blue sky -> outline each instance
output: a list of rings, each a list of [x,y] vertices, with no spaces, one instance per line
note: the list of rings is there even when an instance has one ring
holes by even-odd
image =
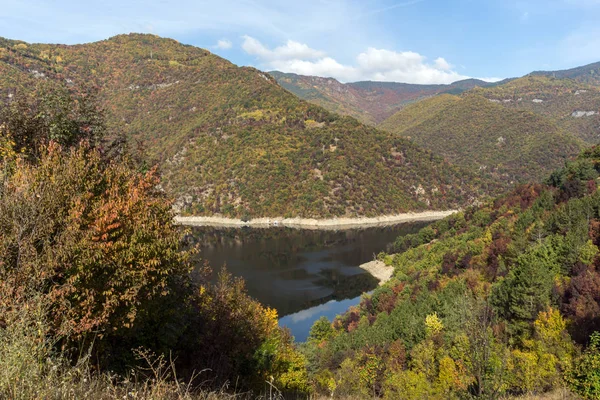
[[[250,65],[266,70],[277,69],[293,72],[334,77],[343,81],[380,80],[420,83],[446,83],[466,77],[495,78],[519,76],[538,69],[562,69],[600,61],[600,0],[308,0],[288,1],[266,0],[211,1],[195,0],[106,0],[102,1],[58,0],[0,0],[0,36],[32,42],[44,42],[73,44],[101,40],[120,33],[146,32],[176,39],[184,43],[206,48],[240,65]]]

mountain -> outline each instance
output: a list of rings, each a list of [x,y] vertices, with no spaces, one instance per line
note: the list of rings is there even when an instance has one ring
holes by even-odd
[[[530,75],[498,86],[481,89],[477,88],[472,91],[487,98],[491,101],[511,109],[527,110],[553,119],[559,127],[591,144],[597,144],[600,140],[600,87],[591,85],[572,79],[562,79],[538,75]]]
[[[528,110],[509,108],[495,102],[479,94],[489,89],[476,89],[460,96],[442,95],[429,98],[407,106],[380,125],[381,128],[408,138],[459,165],[492,177],[498,180],[506,179],[510,181],[521,182],[542,179],[572,156],[576,155],[584,146],[583,142],[565,131],[552,119]]]
[[[424,85],[389,82],[368,82],[342,83],[332,78],[325,78],[272,71],[270,73],[278,82],[282,86],[299,97],[337,113],[351,116],[366,124],[375,125],[381,122],[409,103],[431,96],[442,93],[458,94],[475,87],[485,87],[493,84],[475,79],[470,79],[456,82],[449,85]]]
[[[362,298],[359,304],[331,321],[324,317],[313,324],[305,352],[317,382],[317,390],[324,395],[333,392],[348,398],[368,398],[374,396],[387,399],[526,398],[525,393],[536,393],[535,398],[555,398],[554,393],[561,393],[562,398],[598,398],[597,378],[600,343],[600,297],[597,292],[600,281],[600,193],[596,184],[600,176],[600,148],[596,147],[552,175],[548,184],[530,183],[478,207],[473,207],[424,228],[418,233],[398,238],[390,254],[380,254],[380,261],[393,268],[393,277],[385,284]]]
[[[400,134],[420,124],[432,116],[443,111],[448,107],[460,101],[461,97],[449,94],[442,94],[413,103],[405,107],[403,110],[396,113],[381,123],[379,128],[392,132]]]
[[[131,34],[118,36],[98,42],[71,46],[27,43],[4,39],[0,39],[0,96],[8,101],[34,89],[39,82],[61,82],[73,88],[96,87],[106,114],[109,129],[114,135],[123,134],[132,149],[150,164],[159,164],[163,177],[163,188],[177,199],[177,206],[182,213],[244,217],[287,216],[315,217],[377,215],[428,209],[447,209],[465,205],[483,193],[479,178],[447,162],[407,140],[362,124],[350,117],[342,117],[300,99],[281,87],[271,76],[253,68],[239,67],[205,50],[152,35]]]
[[[531,73],[532,76],[547,76],[561,79],[566,78],[575,80],[579,82],[594,85],[600,85],[600,62],[596,62],[588,65],[565,70],[553,71],[536,71]]]

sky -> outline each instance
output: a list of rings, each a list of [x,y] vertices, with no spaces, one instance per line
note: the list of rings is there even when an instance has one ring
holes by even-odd
[[[447,83],[471,77],[490,80],[524,75],[532,71],[564,69],[600,61],[600,0],[283,0],[179,0],[114,0],[92,1],[70,0],[0,0],[0,36],[30,42],[75,44],[101,40],[118,34],[134,32],[152,33],[206,49],[239,65],[250,65],[266,71],[274,70],[335,78],[343,82],[371,80],[428,84]]]

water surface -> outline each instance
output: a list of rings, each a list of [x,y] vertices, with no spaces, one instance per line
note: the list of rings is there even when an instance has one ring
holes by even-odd
[[[192,227],[192,240],[199,243],[201,251],[199,257],[208,261],[216,272],[223,265],[235,276],[244,277],[249,294],[264,304],[276,309],[281,317],[280,324],[288,326],[299,341],[304,340],[312,323],[323,314],[331,318],[358,302],[360,294],[374,289],[379,284],[377,280],[357,266],[371,260],[399,236],[415,232],[428,223],[421,222],[393,226],[337,231],[304,230],[288,228],[230,228]]]

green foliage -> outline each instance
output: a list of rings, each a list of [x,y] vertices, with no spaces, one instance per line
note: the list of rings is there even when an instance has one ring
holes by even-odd
[[[511,322],[511,326],[517,329],[527,329],[536,318],[539,312],[549,307],[554,280],[560,271],[560,266],[557,261],[557,255],[552,247],[545,245],[539,245],[529,249],[518,257],[515,264],[511,269],[507,277],[496,284],[493,291],[491,301],[502,317]]]
[[[589,346],[581,357],[575,361],[574,369],[570,370],[567,376],[567,380],[573,391],[587,399],[596,399],[600,398],[600,333],[596,332],[590,337],[590,342]]]
[[[390,259],[395,269],[394,277],[333,322],[334,332],[326,339],[306,343],[313,376],[327,376],[334,381],[334,395],[380,396],[386,398],[491,398],[548,393],[569,385],[579,394],[595,398],[595,355],[599,341],[595,340],[581,358],[576,357],[579,346],[586,344],[588,335],[600,328],[600,277],[598,251],[600,240],[600,192],[589,181],[595,181],[600,153],[594,147],[553,175],[563,178],[549,181],[556,186],[533,184],[520,186],[504,196],[432,224],[418,233],[396,241],[393,255],[380,254],[380,259]],[[383,361],[367,379],[351,381],[348,377],[365,374],[364,354],[373,354]],[[584,187],[582,192],[562,183],[569,180]]]
[[[98,87],[98,97],[106,115],[107,138],[112,140],[124,138],[129,151],[145,165],[158,165],[162,175],[162,187],[177,200],[175,206],[183,214],[222,215],[241,218],[298,216],[303,217],[372,216],[417,210],[457,208],[488,192],[486,183],[407,141],[363,125],[352,118],[339,116],[297,98],[277,84],[273,78],[253,68],[240,68],[204,50],[151,35],[130,34],[80,46],[29,45],[25,48],[15,48],[12,41],[0,39],[0,46],[9,50],[0,60],[0,86],[10,91],[21,89],[23,93],[31,92],[41,73],[49,81],[71,82],[72,90],[89,86]]]
[[[105,125],[103,113],[98,107],[95,95],[90,89],[86,89],[84,93],[70,93],[66,87],[51,82],[37,85],[34,89],[34,94],[30,96],[21,96],[13,97],[12,101],[7,104],[0,104],[0,125],[4,126],[4,135],[9,135],[14,140],[15,151],[20,152],[27,151],[30,156],[38,156],[41,146],[46,145],[51,141],[67,147],[77,144],[82,140],[86,140],[92,147],[100,144],[105,132]]]
[[[489,101],[487,92],[499,90],[506,85],[493,88],[476,89],[459,97],[447,95],[433,97],[408,106],[381,124],[382,128],[411,139],[419,145],[445,157],[457,165],[461,166],[493,181],[495,185],[511,185],[514,181],[519,182],[538,181],[546,177],[549,173],[563,164],[565,160],[578,154],[583,147],[583,143],[557,126],[554,120],[539,115],[533,112],[510,108]]]
[[[315,322],[311,328],[308,339],[309,341],[313,341],[320,342],[326,340],[330,338],[334,332],[330,322],[327,317],[323,316]]]

